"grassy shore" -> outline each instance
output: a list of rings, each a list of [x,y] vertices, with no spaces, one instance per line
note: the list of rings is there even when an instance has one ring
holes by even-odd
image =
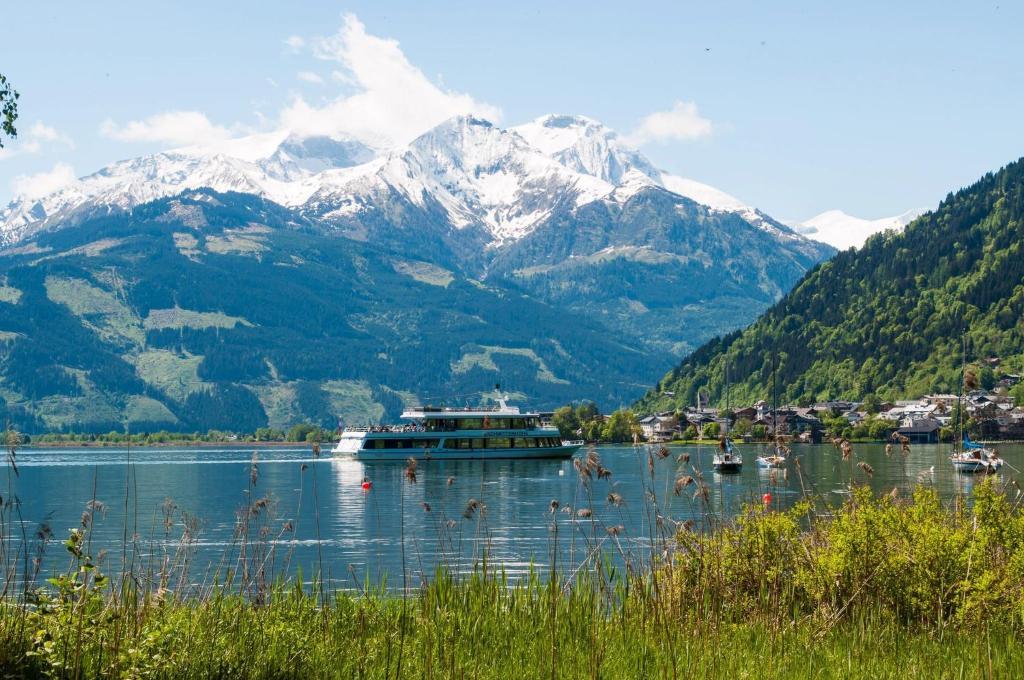
[[[551,564],[513,583],[494,565],[479,561],[468,575],[440,573],[420,583],[405,572],[395,587],[343,592],[303,584],[302,575],[271,571],[288,525],[278,527],[260,490],[255,456],[246,495],[251,501],[238,514],[236,536],[223,570],[199,583],[189,572],[189,547],[196,530],[185,524],[181,550],[167,559],[150,560],[133,545],[93,546],[92,526],[101,507],[92,501],[62,544],[70,562],[66,571],[40,583],[37,558],[53,546],[49,535],[26,536],[15,521],[19,507],[8,492],[0,505],[0,673],[5,677],[221,677],[238,678],[547,677],[900,678],[1024,677],[1024,516],[1019,485],[990,479],[975,485],[973,495],[942,503],[934,489],[921,485],[910,498],[895,492],[877,496],[859,482],[872,471],[846,448],[842,455],[850,470],[848,499],[834,508],[809,494],[784,513],[754,504],[735,517],[717,517],[708,504],[708,489],[696,468],[678,475],[673,492],[706,509],[702,525],[665,518],[653,482],[636,502],[651,519],[647,536],[628,536],[623,527],[600,525],[592,511],[598,504],[627,502],[611,490],[597,450],[574,460],[583,501],[570,510],[552,501],[549,519],[553,556],[565,537],[585,532],[588,558],[576,564]],[[107,576],[98,555],[103,548],[128,554],[128,572]],[[647,448],[645,459],[652,483],[657,465],[684,463]],[[479,522],[486,509],[474,500],[456,522]],[[410,461],[404,483],[416,485],[423,473]]]
[[[28,617],[9,607],[0,616],[0,660],[6,677],[89,677],[384,678],[388,677],[569,678],[601,677],[844,678],[904,678],[1023,677],[1024,648],[1017,630],[992,624],[969,630],[917,628],[884,611],[860,612],[837,621],[829,617],[757,617],[737,623],[706,611],[674,612],[657,603],[650,592],[635,594],[612,606],[596,590],[577,587],[565,591],[548,583],[509,585],[495,579],[479,578],[463,583],[437,582],[404,601],[396,596],[339,594],[323,607],[315,595],[282,589],[261,606],[239,597],[214,597],[201,602],[153,601],[142,604],[58,610]]]

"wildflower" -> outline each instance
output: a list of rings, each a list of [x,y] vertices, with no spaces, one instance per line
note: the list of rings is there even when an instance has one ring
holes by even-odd
[[[619,525],[613,526],[607,528],[606,530],[608,534],[613,536],[617,536],[623,532],[625,528],[623,525]]]
[[[415,458],[411,457],[407,461],[407,465],[404,473],[407,480],[411,483],[415,484],[417,481],[417,463]]]
[[[658,458],[663,459],[667,458],[670,454],[670,450],[666,446],[662,445],[657,449],[656,453]]]
[[[608,503],[616,507],[621,507],[624,501],[623,497],[620,493],[612,492],[608,494],[607,499]]]
[[[451,476],[450,475],[447,479],[446,485],[449,487],[453,485],[455,482],[455,477]]]
[[[588,508],[581,508],[576,513],[577,517],[582,518],[590,518],[592,515],[592,511]]]
[[[862,461],[857,464],[865,473],[868,477],[872,477],[874,471],[873,467],[866,462]]]
[[[690,454],[684,452],[677,457],[677,461],[685,464],[690,462]]]
[[[431,513],[431,507],[429,503],[425,502],[421,504],[425,512],[429,513],[430,511]]]
[[[556,499],[552,499],[549,504],[549,510],[552,515],[558,510],[559,505],[559,501]]]
[[[596,471],[598,479],[605,479],[610,478],[612,474],[610,470],[602,466],[598,466],[597,471]]]

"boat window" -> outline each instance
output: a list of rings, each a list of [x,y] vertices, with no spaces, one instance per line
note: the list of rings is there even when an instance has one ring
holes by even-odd
[[[494,449],[511,448],[511,442],[509,438],[505,437],[494,437],[486,439],[486,448]]]
[[[458,429],[467,429],[471,430],[482,429],[484,420],[481,418],[467,418],[459,420]]]
[[[481,438],[475,438],[471,440],[471,448],[476,449],[481,449],[485,448],[485,439]]]
[[[513,448],[532,448],[534,445],[532,440],[527,438],[515,438],[513,441]]]

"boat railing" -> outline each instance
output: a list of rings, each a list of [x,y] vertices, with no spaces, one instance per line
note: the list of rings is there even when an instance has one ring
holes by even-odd
[[[419,433],[429,431],[425,428],[416,426],[408,426],[396,425],[394,426],[383,425],[379,426],[346,426],[342,432],[382,433]]]
[[[583,440],[562,440],[562,446],[583,446],[586,442]]]

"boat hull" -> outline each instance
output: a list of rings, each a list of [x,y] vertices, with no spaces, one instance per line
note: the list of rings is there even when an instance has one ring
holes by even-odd
[[[554,447],[536,448],[480,449],[481,450],[465,449],[360,449],[356,451],[333,451],[337,457],[347,457],[366,462],[403,462],[411,458],[423,461],[428,460],[502,460],[525,459],[563,459],[571,457],[581,446],[574,444]]]
[[[737,473],[741,472],[742,464],[741,462],[729,461],[731,462],[724,462],[714,463],[713,466],[715,471],[721,473]]]
[[[973,474],[993,472],[996,469],[985,460],[951,460],[952,464],[957,472]]]

